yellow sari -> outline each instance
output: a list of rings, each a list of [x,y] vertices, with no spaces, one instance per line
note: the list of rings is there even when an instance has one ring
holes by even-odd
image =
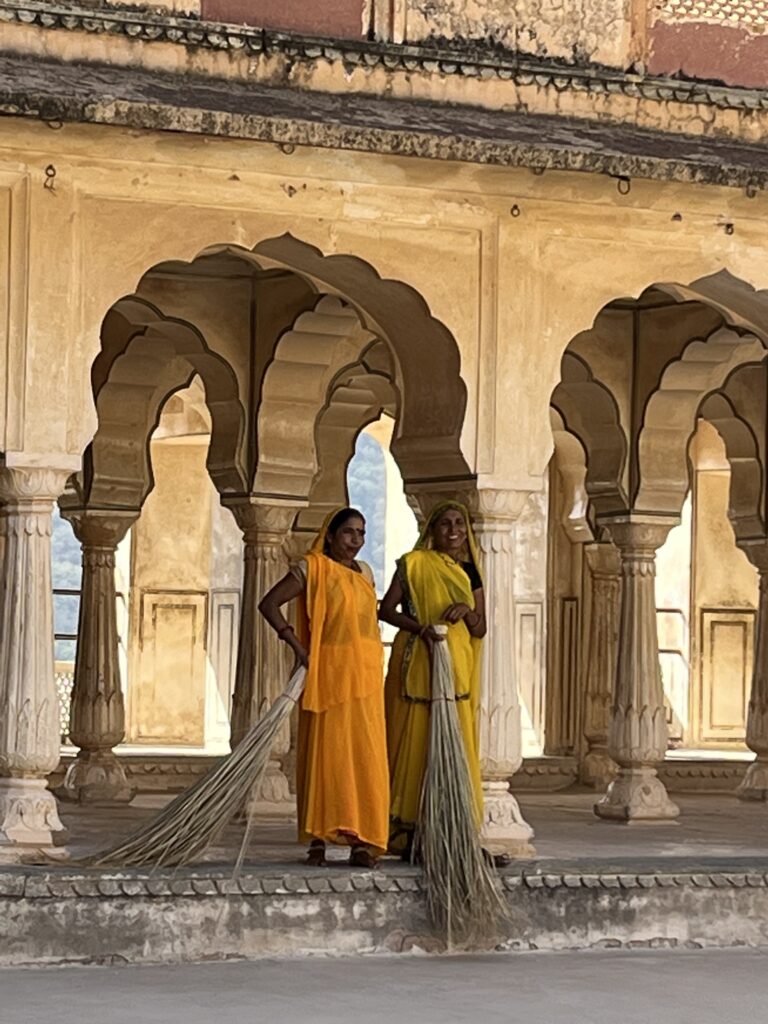
[[[300,702],[297,759],[297,801],[299,841],[317,839],[340,844],[365,843],[379,854],[387,847],[389,799],[383,693],[383,650],[378,627],[376,594],[372,583],[362,574],[340,564],[323,554],[324,527],[306,558],[306,588],[298,623],[310,657],[305,689]]]
[[[395,637],[385,685],[388,754],[390,769],[391,818],[390,849],[397,853],[405,849],[417,821],[422,780],[428,749],[431,680],[429,656],[426,644],[413,634],[401,630]],[[452,557],[429,548],[432,522],[447,508],[460,508],[467,522],[469,555],[479,573],[479,561],[466,510],[454,503],[444,503],[433,510],[416,547],[398,561],[398,574],[404,594],[404,606],[407,613],[424,625],[438,623],[449,605],[460,602],[474,609],[475,601],[468,573]],[[466,624],[462,621],[448,626],[447,642],[454,670],[456,703],[474,795],[478,828],[481,824],[483,807],[477,722],[480,697],[480,676],[482,641],[471,636]]]

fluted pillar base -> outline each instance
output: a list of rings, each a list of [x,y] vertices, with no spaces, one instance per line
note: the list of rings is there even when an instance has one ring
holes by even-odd
[[[124,768],[112,750],[99,750],[95,751],[81,750],[73,763],[69,765],[63,783],[56,791],[56,795],[59,799],[84,804],[102,805],[125,804],[131,802],[137,790],[129,782]]]
[[[679,808],[670,799],[664,786],[658,778],[656,769],[651,767],[641,767],[627,768],[620,767],[616,778],[611,782],[605,795],[594,806],[594,813],[601,818],[626,824],[672,820],[680,814]]]
[[[493,855],[505,854],[511,857],[522,858],[530,858],[536,854],[532,842],[534,834],[533,830],[523,817],[516,799],[510,791],[508,782],[501,780],[483,780],[484,809],[484,822],[481,833],[481,841],[483,848]]]
[[[611,782],[615,779],[618,772],[618,766],[609,755],[606,749],[590,749],[584,757],[579,768],[579,779],[581,783],[599,790],[606,789]]]
[[[750,764],[745,775],[736,792],[738,799],[746,801],[768,801],[768,759],[759,758]]]
[[[43,847],[64,845],[69,834],[60,821],[55,798],[48,789],[44,779],[34,778],[0,778],[0,850],[7,846],[18,847]]]

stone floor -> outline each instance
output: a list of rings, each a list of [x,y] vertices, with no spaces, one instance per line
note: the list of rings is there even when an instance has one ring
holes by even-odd
[[[568,791],[551,794],[530,794],[519,799],[523,813],[535,830],[536,860],[543,865],[599,862],[602,867],[649,860],[662,861],[669,858],[691,862],[745,858],[760,859],[768,856],[768,805],[745,803],[725,794],[675,796],[682,812],[676,823],[626,826],[599,821],[592,812],[595,794],[587,791]],[[134,829],[167,802],[167,797],[148,795],[137,797],[128,807],[90,808],[61,804],[61,817],[70,832],[69,853],[76,858],[105,847]],[[260,816],[256,822],[247,864],[289,868],[302,863],[303,849],[294,841],[294,824],[289,817]],[[242,827],[229,827],[221,843],[205,857],[209,863],[233,860],[242,838]],[[331,856],[345,857],[345,851],[331,851]],[[398,863],[386,858],[382,866]]]
[[[768,954],[751,951],[708,950],[700,952],[597,952],[564,955],[536,953],[444,958],[318,959],[95,969],[5,970],[0,977],[3,1024],[75,1024],[103,1019],[111,1024],[243,1024],[300,1024],[386,1024],[417,1021],[421,1024],[466,1024],[480,1019],[485,1024],[506,1024],[517,1020],[550,1024],[646,1024],[650,1019],[665,1024],[721,1024],[729,1020],[762,1021],[768,994]]]
[[[182,869],[95,870],[77,860],[113,844],[158,810],[166,798],[143,796],[127,807],[88,809],[63,805],[61,814],[70,830],[69,860],[56,865],[32,861],[0,868],[0,965],[147,963],[261,958],[312,953],[387,953],[448,948],[429,926],[420,869],[386,857],[379,872],[348,868],[339,849],[338,863],[327,868],[306,868],[289,818],[261,816],[255,823],[254,838],[240,874],[233,870],[244,828],[231,826],[204,862]],[[629,827],[601,822],[592,813],[594,793],[566,791],[523,796],[520,806],[536,831],[536,859],[516,862],[503,871],[498,885],[508,911],[485,947],[509,950],[578,950],[611,947],[685,949],[734,946],[768,947],[768,805],[739,803],[732,795],[679,796],[682,813],[678,823]]]

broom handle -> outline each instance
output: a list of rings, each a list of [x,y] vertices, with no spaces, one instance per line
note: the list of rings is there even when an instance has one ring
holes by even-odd
[[[453,668],[450,653],[447,649],[445,640],[434,644],[432,656],[432,700],[454,700],[455,696],[453,680]],[[447,637],[449,627],[443,623],[438,623],[431,626],[435,633],[442,637]]]
[[[299,665],[291,676],[282,695],[295,703],[297,703],[301,696],[305,686],[307,670],[303,665]]]

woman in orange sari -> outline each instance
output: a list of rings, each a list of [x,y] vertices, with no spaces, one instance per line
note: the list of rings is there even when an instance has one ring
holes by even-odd
[[[346,507],[328,518],[307,555],[263,597],[258,609],[308,671],[299,707],[299,730],[297,756],[297,796],[299,840],[310,844],[306,863],[317,867],[325,864],[326,842],[350,846],[350,865],[372,869],[387,846],[389,795],[383,691],[383,650],[378,627],[373,573],[367,564],[356,559],[365,539],[365,519],[358,511]],[[285,620],[280,607],[294,599],[301,600],[298,631]]]
[[[431,692],[431,649],[436,642],[447,642],[454,672],[456,703],[470,777],[474,793],[476,822],[480,829],[483,807],[477,724],[480,696],[481,647],[486,628],[484,593],[477,550],[466,509],[460,503],[444,502],[432,509],[415,548],[400,559],[389,589],[381,602],[379,618],[399,628],[393,646],[385,687],[391,791],[391,821],[390,850],[410,859],[428,747]],[[449,626],[445,641],[432,627],[441,621]]]

